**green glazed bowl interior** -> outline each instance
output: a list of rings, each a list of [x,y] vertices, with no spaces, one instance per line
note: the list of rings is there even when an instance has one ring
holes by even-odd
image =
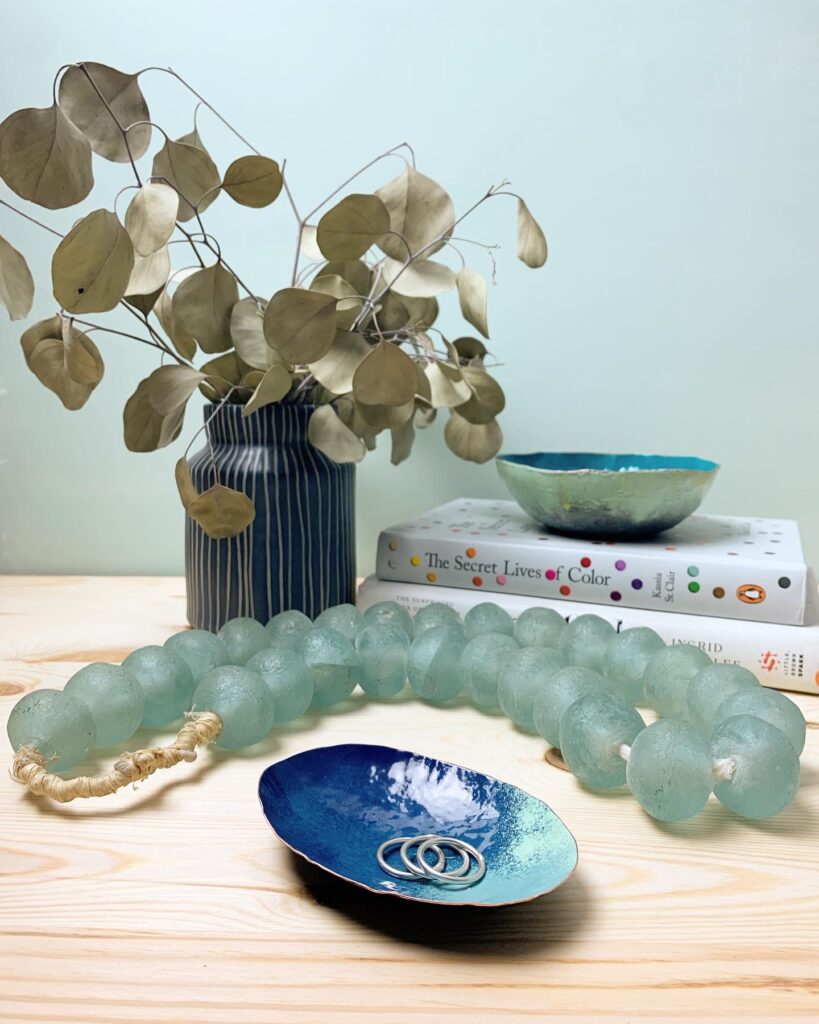
[[[675,526],[697,509],[714,480],[719,468],[717,463],[698,457],[628,454],[535,452],[527,454],[502,454],[495,459],[499,475],[518,504],[541,526],[582,537],[635,538],[652,535]]]

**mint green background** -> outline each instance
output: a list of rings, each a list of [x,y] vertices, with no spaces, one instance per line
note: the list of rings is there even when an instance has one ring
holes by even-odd
[[[66,60],[97,59],[128,70],[171,63],[261,148],[287,163],[297,198],[306,208],[373,155],[406,139],[416,147],[420,169],[445,183],[461,209],[506,175],[546,227],[552,255],[545,271],[530,271],[514,259],[514,206],[500,198],[484,208],[468,227],[471,238],[500,242],[498,286],[490,291],[490,326],[510,407],[502,417],[508,452],[541,449],[663,452],[711,457],[724,465],[704,508],[718,513],[799,517],[809,556],[819,553],[817,441],[819,208],[819,3],[790,0],[575,0],[564,2],[462,0],[265,2],[1,2],[0,111],[49,104],[52,74]],[[172,574],[182,570],[182,516],[171,474],[183,444],[154,455],[130,455],[121,442],[121,408],[138,380],[154,368],[153,350],[113,337],[100,339],[109,370],[84,411],[70,414],[27,372],[17,343],[21,326],[0,318],[0,560],[7,571]],[[368,457],[359,475],[360,570],[369,571],[379,527],[456,495],[503,494],[493,466],[465,466],[448,454],[437,427],[421,435],[410,463],[393,469],[384,450]],[[236,206],[223,195],[205,217],[230,262],[263,295],[286,284],[295,229],[284,199],[260,214]],[[52,314],[48,273],[52,239],[0,207],[0,232],[28,255],[40,286],[33,318]],[[174,80],[152,73],[143,81],[155,118],[174,135],[190,129],[192,103]],[[128,168],[96,161],[97,198],[73,209],[41,216],[64,231],[84,211],[110,203],[115,190],[130,181]],[[222,167],[242,150],[206,112],[200,118],[201,133]],[[395,160],[360,179],[359,189],[375,188],[400,168]],[[459,332],[456,301],[448,298],[442,326]],[[476,248],[472,263],[484,272],[488,262]],[[199,410],[191,410],[187,427],[199,425]],[[127,330],[125,314],[107,320]]]

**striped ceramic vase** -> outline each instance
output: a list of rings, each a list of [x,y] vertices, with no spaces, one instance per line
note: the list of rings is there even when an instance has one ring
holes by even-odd
[[[327,607],[354,600],[355,566],[354,465],[333,463],[307,441],[307,425],[313,406],[280,404],[269,405],[243,419],[240,405],[224,405],[210,423],[209,430],[214,452],[214,461],[206,447],[189,460],[193,480],[200,493],[214,483],[214,467],[220,483],[245,492],[255,504],[256,516],[250,527],[239,536],[224,540],[211,540],[193,520],[186,518],[186,570],[188,619],[193,627],[217,631],[230,617],[249,616],[264,622],[281,610],[298,609],[312,618]],[[204,411],[207,418],[216,408],[210,404]]]

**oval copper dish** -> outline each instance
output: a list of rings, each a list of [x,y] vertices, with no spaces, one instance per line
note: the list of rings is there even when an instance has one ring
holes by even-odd
[[[566,826],[545,803],[510,784],[442,760],[384,746],[361,744],[345,744],[311,749],[271,765],[260,777],[259,794],[264,814],[277,835],[293,851],[324,870],[375,893],[424,902],[449,905],[499,906],[527,901],[554,890],[570,876],[577,863],[577,844]],[[381,869],[375,855],[385,839],[426,833],[453,836],[474,845],[486,860],[486,874],[472,886],[460,888],[392,877]]]
[[[538,524],[576,536],[602,538],[636,538],[652,535],[675,526],[698,508],[719,470],[719,464],[702,458],[638,454],[566,453],[538,452],[527,454],[502,454],[495,459],[498,473],[515,500]]]

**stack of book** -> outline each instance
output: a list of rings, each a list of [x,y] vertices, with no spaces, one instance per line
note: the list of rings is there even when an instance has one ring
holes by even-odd
[[[459,499],[434,509],[418,519],[385,529],[379,536],[376,572],[360,585],[359,606],[363,609],[378,601],[393,600],[412,610],[434,601],[446,603],[461,613],[488,599],[506,608],[513,617],[531,606],[553,607],[568,619],[592,612],[610,621],[619,630],[643,625],[654,629],[668,644],[697,644],[716,661],[736,663],[754,671],[765,685],[807,692],[819,690],[819,624],[814,577],[804,560],[797,524],[793,521],[693,515],[677,527],[648,540],[607,542],[571,538],[536,527],[513,501]]]

